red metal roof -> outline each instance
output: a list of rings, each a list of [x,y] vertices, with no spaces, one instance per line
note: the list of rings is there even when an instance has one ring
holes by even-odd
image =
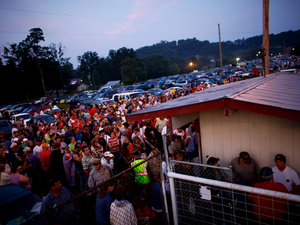
[[[219,86],[195,93],[145,109],[131,114],[126,117],[127,121],[131,121],[157,117],[162,116],[170,116],[190,113],[221,108],[225,108],[225,112],[230,108],[243,110],[293,120],[300,121],[300,74],[294,73],[276,73],[266,76],[268,77],[260,77]]]

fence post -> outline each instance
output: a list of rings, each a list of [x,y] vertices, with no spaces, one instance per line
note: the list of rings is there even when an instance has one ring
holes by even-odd
[[[170,171],[170,167],[168,153],[167,147],[167,143],[166,136],[163,135],[163,144],[165,157],[166,163],[167,165],[167,169],[169,173]]]
[[[165,210],[167,222],[168,225],[170,224],[169,214],[168,210],[168,206],[166,197],[166,193],[165,184],[163,171],[162,166],[162,160],[161,153],[159,156],[161,164],[160,162],[160,176],[163,193],[163,196],[164,200]]]
[[[177,208],[176,195],[175,189],[174,178],[170,178],[169,176],[170,189],[171,195],[172,207],[173,215],[174,225],[178,225],[178,212]]]

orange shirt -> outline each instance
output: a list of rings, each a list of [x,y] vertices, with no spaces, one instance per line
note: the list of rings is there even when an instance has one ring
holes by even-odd
[[[46,151],[43,150],[40,155],[40,162],[44,162],[45,166],[47,169],[48,170],[50,169],[51,161],[51,154],[50,150]],[[45,170],[43,166],[41,166],[43,170]]]

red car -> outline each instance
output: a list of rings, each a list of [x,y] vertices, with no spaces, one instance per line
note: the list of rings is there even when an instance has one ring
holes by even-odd
[[[40,111],[43,111],[49,108],[49,107],[44,108],[46,107],[33,107],[35,108],[31,108],[26,111],[26,113],[30,114],[30,115],[34,116],[35,112],[36,113],[40,114]]]

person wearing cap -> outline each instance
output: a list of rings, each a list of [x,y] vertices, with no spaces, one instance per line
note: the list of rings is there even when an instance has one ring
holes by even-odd
[[[104,165],[108,166],[112,171],[114,168],[114,159],[113,161],[114,156],[110,151],[106,151],[105,153],[104,151],[104,155],[101,159],[101,164]]]
[[[148,184],[151,182],[150,177],[147,171],[148,168],[149,170],[148,163],[149,162],[145,162],[145,163],[138,166],[139,167],[134,168],[135,174],[135,183],[142,184]],[[139,150],[138,149],[134,149],[132,152],[132,155],[134,159],[132,163],[131,161],[131,165],[132,167],[145,160],[141,158],[141,154]]]
[[[49,144],[45,143],[43,144],[41,145],[43,146],[41,146],[43,150],[40,155],[40,159],[41,165],[42,170],[47,173],[49,171],[51,164],[51,153],[49,149]]]
[[[253,201],[253,205],[252,205],[255,217],[260,218],[261,222],[265,222],[269,224],[268,222],[276,220],[283,219],[286,211],[286,207],[287,201],[272,197],[268,196],[263,196],[256,194],[251,194],[247,197]],[[288,193],[287,189],[284,185],[280,183],[274,182],[273,170],[269,167],[262,167],[260,173],[260,182],[254,184],[253,187],[258,188]]]
[[[24,163],[23,167],[22,165],[22,171],[23,169],[24,173],[27,173],[29,178],[32,178],[34,172],[39,163],[37,159],[33,154],[30,147],[25,147],[23,151],[25,156]]]
[[[25,137],[22,141],[22,148],[28,147],[28,139],[26,138]]]
[[[111,169],[108,166],[104,165],[101,164],[101,159],[97,158],[93,158],[92,164],[93,162],[94,167],[90,173],[88,181],[88,185],[90,189],[91,188],[94,187],[103,182],[113,177],[113,173]]]
[[[281,154],[277,154],[274,160],[276,164],[276,166],[272,167],[272,169],[274,173],[274,181],[277,182],[282,183],[287,189],[291,194],[294,194],[299,190],[300,186],[300,180],[298,175],[296,171],[286,165],[286,158],[285,156]]]
[[[244,151],[239,154],[239,157],[234,158],[229,165],[232,166],[233,176],[234,182],[241,184],[244,184],[248,186],[252,186],[253,184],[257,182],[258,174],[258,168],[256,163],[254,159],[250,157],[249,153]]]

